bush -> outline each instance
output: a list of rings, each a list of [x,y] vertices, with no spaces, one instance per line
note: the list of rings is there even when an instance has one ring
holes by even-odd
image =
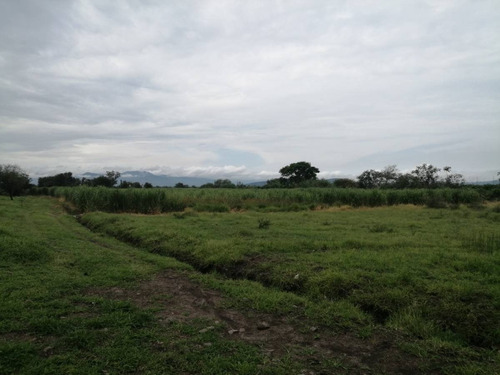
[[[270,220],[261,218],[261,219],[258,220],[258,229],[267,229],[269,228],[271,223]]]

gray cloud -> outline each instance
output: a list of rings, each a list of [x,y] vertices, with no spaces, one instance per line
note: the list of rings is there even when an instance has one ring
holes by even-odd
[[[188,174],[250,176],[268,176],[285,164],[300,160],[309,160],[327,174],[357,174],[363,170],[397,163],[403,170],[424,162],[443,163],[475,173],[497,169],[500,158],[500,27],[497,22],[500,10],[494,1],[331,2],[327,1],[188,1],[178,2],[146,1],[42,1],[1,2],[0,8],[0,161],[17,163],[34,171],[53,170],[56,165],[68,170],[83,171],[112,165],[118,168],[144,168]]]

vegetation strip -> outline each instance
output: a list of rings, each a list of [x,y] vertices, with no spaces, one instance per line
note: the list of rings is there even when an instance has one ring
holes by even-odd
[[[40,191],[65,200],[72,203],[79,212],[103,211],[119,213],[123,212],[149,214],[181,212],[188,208],[198,212],[256,211],[263,212],[289,212],[322,209],[346,205],[354,207],[375,207],[406,204],[423,205],[433,208],[457,207],[461,204],[480,206],[484,199],[477,190],[469,188],[455,189],[448,188],[432,189],[374,189],[308,188],[286,189],[113,189],[102,187],[90,187],[83,186],[68,188],[52,188]]]

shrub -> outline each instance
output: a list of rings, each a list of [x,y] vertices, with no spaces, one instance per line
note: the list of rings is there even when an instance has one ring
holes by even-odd
[[[258,229],[267,229],[269,228],[271,223],[269,219],[265,219],[261,218],[258,221]]]

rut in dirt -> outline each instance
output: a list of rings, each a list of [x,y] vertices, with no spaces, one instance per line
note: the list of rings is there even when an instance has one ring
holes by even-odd
[[[204,319],[213,323],[207,329],[220,324],[224,325],[224,336],[232,340],[241,340],[256,345],[271,358],[279,358],[285,355],[293,355],[297,360],[306,362],[311,368],[313,374],[327,374],[321,370],[322,360],[336,358],[343,364],[343,370],[339,369],[340,374],[345,371],[350,374],[371,374],[376,373],[399,374],[419,374],[422,363],[417,358],[403,352],[397,348],[395,337],[391,333],[383,331],[379,332],[369,339],[361,339],[350,333],[335,333],[325,328],[308,326],[306,322],[284,316],[271,315],[252,310],[244,312],[237,310],[223,307],[225,298],[222,294],[216,291],[204,288],[192,280],[184,273],[168,270],[158,274],[155,278],[130,289],[120,288],[99,289],[89,290],[87,294],[128,301],[142,308],[154,308],[159,324],[171,324],[175,322],[188,322],[193,319]],[[306,359],[303,353],[307,349],[308,354]]]

